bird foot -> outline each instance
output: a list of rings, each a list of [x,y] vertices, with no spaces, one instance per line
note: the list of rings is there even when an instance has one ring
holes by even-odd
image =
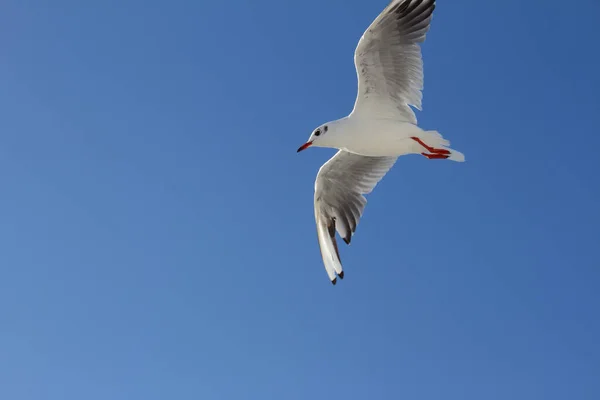
[[[411,137],[411,138],[422,146],[429,152],[434,154],[443,155],[449,155],[451,151],[444,149],[439,149],[426,145],[420,138],[416,137]],[[433,157],[436,158],[449,158],[447,157]],[[426,154],[421,153],[424,155]]]
[[[449,155],[443,154],[435,154],[421,153],[421,154],[429,159],[445,159],[449,158]]]

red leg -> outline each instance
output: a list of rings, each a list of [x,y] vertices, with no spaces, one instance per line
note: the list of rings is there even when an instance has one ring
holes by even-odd
[[[445,149],[439,149],[431,147],[425,144],[420,138],[416,137],[410,137],[417,142],[431,153],[438,154],[450,154],[450,151],[449,151]],[[449,158],[447,157],[446,157],[444,158]]]

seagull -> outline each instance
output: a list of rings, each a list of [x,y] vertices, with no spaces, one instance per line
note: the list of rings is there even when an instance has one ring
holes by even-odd
[[[335,235],[337,231],[346,244],[350,243],[367,201],[364,195],[369,194],[395,163],[399,156],[410,154],[420,154],[429,159],[446,159],[459,162],[466,160],[463,154],[448,147],[450,143],[435,130],[423,130],[417,126],[417,119],[411,106],[421,110],[423,82],[423,65],[420,46],[429,29],[436,0],[392,0],[362,35],[355,50],[354,60],[358,81],[358,92],[352,112],[346,117],[320,125],[311,134],[308,141],[296,151],[300,152],[310,147],[334,148],[340,150],[320,168],[315,181],[314,208],[318,240],[324,265],[330,281],[335,285],[338,277],[343,280],[344,275]]]

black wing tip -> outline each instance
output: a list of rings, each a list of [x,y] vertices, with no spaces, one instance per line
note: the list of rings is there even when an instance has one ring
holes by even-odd
[[[334,285],[335,286],[337,282],[337,278],[335,278],[331,281],[332,285]]]
[[[411,1],[412,0],[405,0],[407,1],[400,2],[395,5],[390,11],[393,12],[400,14],[404,13],[408,7]]]
[[[412,13],[418,8],[420,9],[417,15],[422,14],[423,11],[430,10],[430,15],[436,7],[436,0],[406,0],[399,3],[390,10],[392,12],[398,14],[400,18],[406,17]]]
[[[347,236],[349,237],[344,237],[342,238],[347,245],[349,245],[351,242],[351,236]]]
[[[338,275],[340,279],[344,279],[344,271],[341,271]]]

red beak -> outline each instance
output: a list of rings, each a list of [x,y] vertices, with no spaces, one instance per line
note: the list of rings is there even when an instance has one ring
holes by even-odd
[[[312,141],[308,141],[310,142],[307,142],[298,148],[297,152],[298,152],[302,151],[306,149],[312,145]]]

